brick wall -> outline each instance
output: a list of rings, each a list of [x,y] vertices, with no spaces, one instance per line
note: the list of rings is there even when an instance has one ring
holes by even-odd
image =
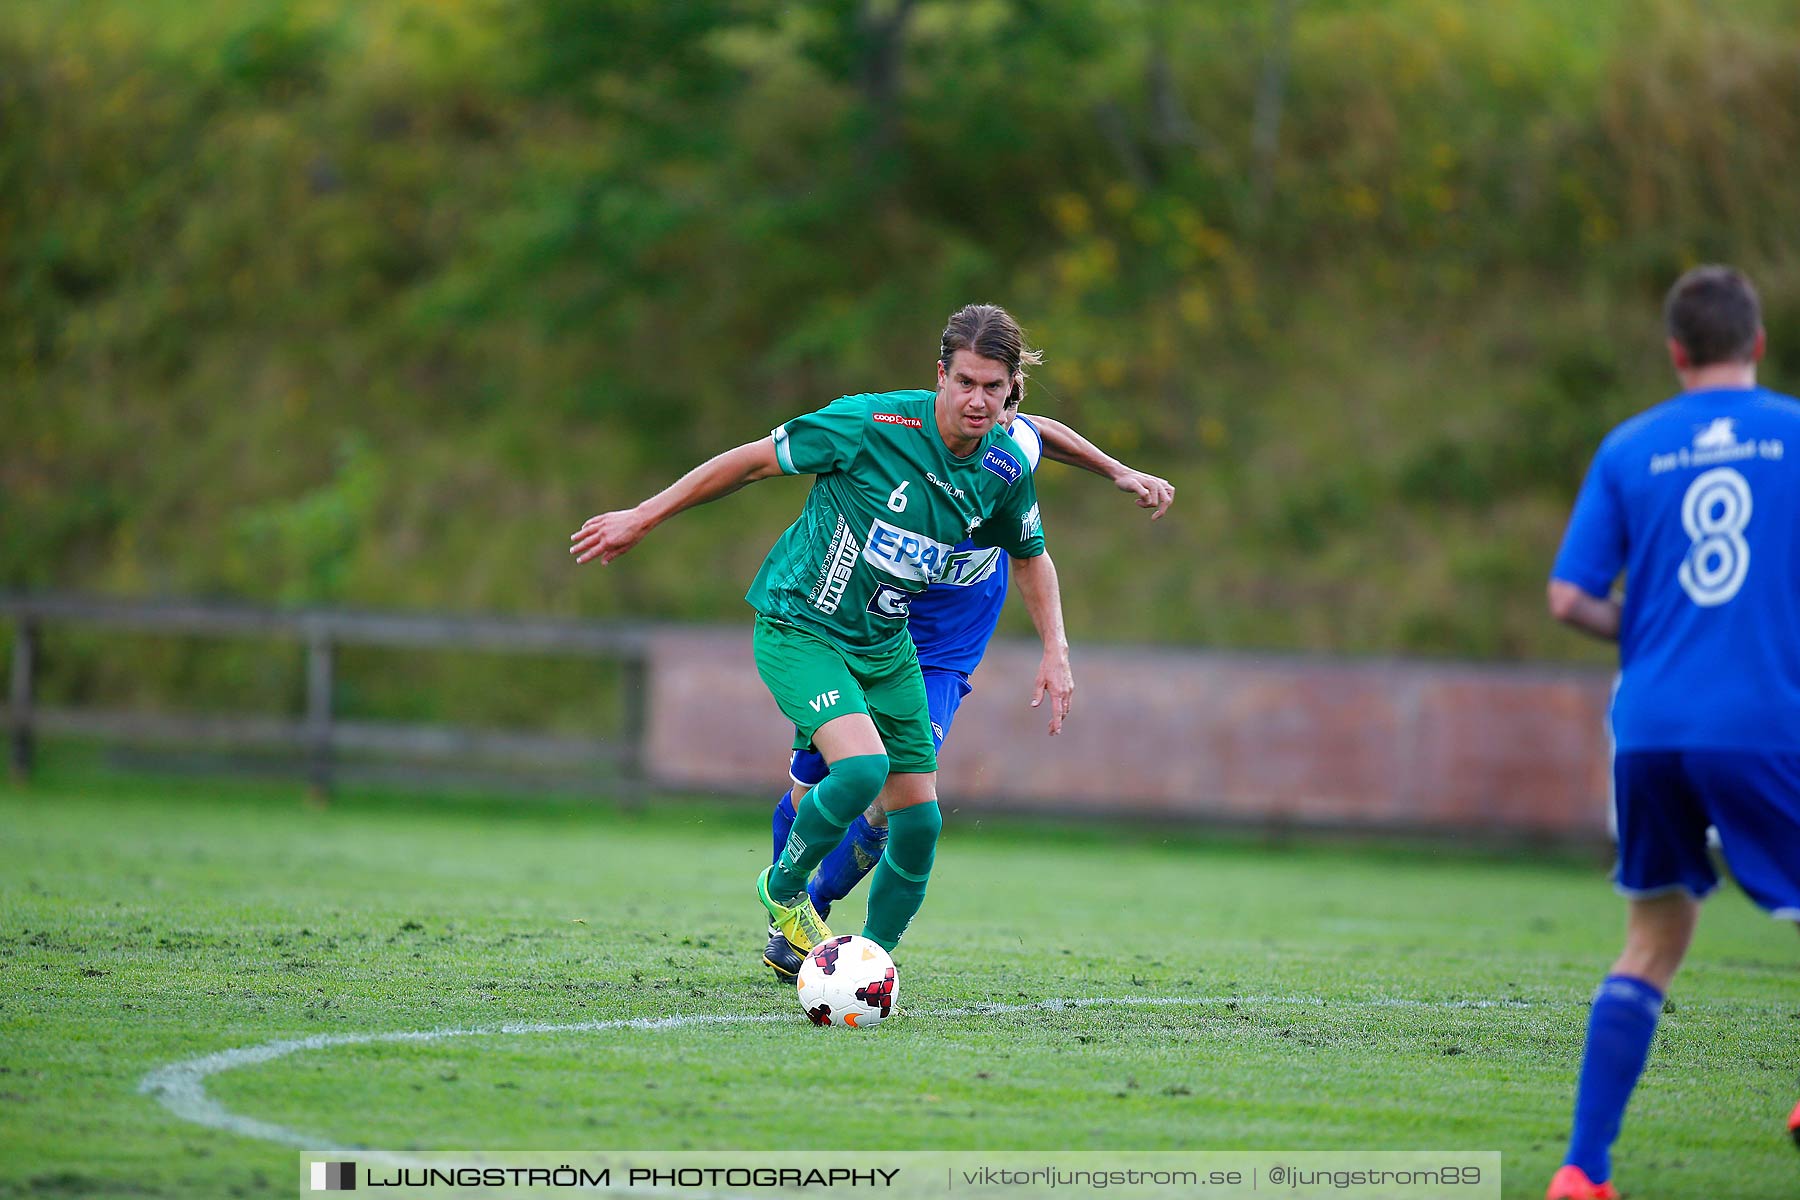
[[[1611,673],[1601,670],[1210,654],[1166,648],[1076,647],[1076,708],[1061,737],[1045,736],[1047,715],[1026,706],[1038,657],[1035,643],[997,642],[976,677],[942,758],[939,790],[946,803],[973,809],[1096,812],[1254,824],[1498,832],[1516,835],[1587,838],[1605,834],[1608,753],[1604,725]],[[651,648],[648,738],[651,776],[667,786],[774,794],[784,779],[790,730],[755,674],[747,629],[659,632]]]

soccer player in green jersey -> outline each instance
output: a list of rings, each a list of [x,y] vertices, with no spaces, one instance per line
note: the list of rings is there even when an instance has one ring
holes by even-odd
[[[802,513],[768,554],[745,598],[757,612],[753,642],[758,671],[786,717],[797,727],[796,748],[814,747],[829,764],[829,776],[804,796],[783,854],[758,878],[757,891],[775,926],[803,953],[831,935],[807,894],[805,881],[850,823],[878,798],[889,817],[888,850],[873,874],[863,935],[892,950],[923,901],[941,823],[935,787],[936,759],[925,691],[906,621],[909,602],[948,569],[952,549],[965,538],[1004,550],[1012,559],[1013,579],[1044,645],[1031,703],[1050,699],[1049,733],[1056,735],[1069,712],[1074,689],[1055,570],[1045,550],[1033,479],[999,420],[1009,396],[1023,388],[1026,367],[1040,361],[1009,314],[994,305],[970,305],[953,314],[941,338],[936,389],[849,396],[778,426],[770,436],[720,454],[637,506],[592,517],[571,537],[577,562],[612,562],[676,513],[781,473],[817,476]]]

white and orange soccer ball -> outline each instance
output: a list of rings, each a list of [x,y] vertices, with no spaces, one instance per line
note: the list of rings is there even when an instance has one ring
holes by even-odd
[[[815,1025],[846,1026],[856,1028],[871,1028],[894,1014],[898,994],[896,969],[888,953],[873,941],[859,936],[844,935],[825,940],[808,953],[797,975],[797,989],[801,1008]]]

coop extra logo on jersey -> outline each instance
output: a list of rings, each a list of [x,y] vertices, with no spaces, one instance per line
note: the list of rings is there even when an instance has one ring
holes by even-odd
[[[897,425],[915,429],[923,428],[923,422],[921,418],[905,416],[893,413],[877,413],[872,415],[872,420],[877,423]]]
[[[871,524],[862,553],[863,559],[881,571],[899,578],[915,582],[932,583],[942,574],[949,560],[953,547],[876,518]]]
[[[1009,484],[1016,484],[1024,473],[1024,469],[1017,459],[1010,454],[996,446],[990,446],[984,455],[981,464],[983,468],[999,476]]]

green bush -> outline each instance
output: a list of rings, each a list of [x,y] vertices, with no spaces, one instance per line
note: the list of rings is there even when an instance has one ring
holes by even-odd
[[[1663,287],[1686,264],[1727,258],[1753,271],[1768,298],[1773,383],[1800,376],[1799,195],[1789,166],[1800,110],[1800,7],[1788,0],[1721,7],[1651,0],[1470,6],[1449,0],[1163,5],[1082,0],[485,4],[473,0],[249,5],[89,0],[0,13],[0,529],[0,586],[230,596],[258,601],[740,621],[740,584],[800,500],[799,485],[774,483],[684,518],[616,568],[573,570],[562,547],[582,517],[641,497],[698,460],[846,391],[926,385],[943,315],[971,298],[1007,303],[1049,352],[1027,401],[1181,486],[1172,518],[1151,529],[1098,482],[1042,478],[1075,636],[1358,652],[1603,658],[1541,617],[1541,580],[1587,457],[1608,425],[1670,392],[1655,311]]]

